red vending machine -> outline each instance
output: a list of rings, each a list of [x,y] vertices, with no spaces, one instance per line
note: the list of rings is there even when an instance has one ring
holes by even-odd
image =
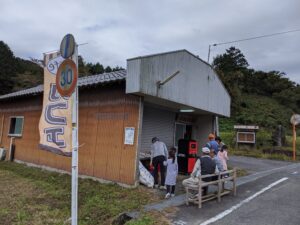
[[[177,155],[178,162],[179,172],[185,174],[189,174],[192,172],[197,159],[198,147],[197,141],[191,140],[180,139],[178,142],[178,157]]]

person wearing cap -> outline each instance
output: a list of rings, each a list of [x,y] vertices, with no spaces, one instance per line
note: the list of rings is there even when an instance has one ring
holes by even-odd
[[[202,175],[206,175],[215,173],[216,165],[215,161],[210,157],[210,152],[212,151],[208,148],[203,146],[202,151],[202,155],[196,162],[194,166],[193,171],[190,178],[183,180],[183,184],[184,186],[193,185],[198,185],[199,181],[199,176]],[[207,186],[203,188],[203,195],[206,195],[208,190],[208,188]],[[207,182],[211,181],[211,180],[210,176],[209,178],[204,178],[203,181]]]
[[[219,150],[219,145],[217,141],[215,139],[215,135],[211,133],[210,133],[208,137],[208,141],[209,140],[207,144],[206,143],[206,147],[210,148],[208,149],[213,149],[213,151],[214,149],[216,156]]]
[[[152,139],[151,152],[150,162],[150,166],[153,165],[154,169],[154,187],[158,187],[158,166],[160,167],[161,183],[160,189],[166,189],[165,184],[165,171],[164,160],[165,162],[168,158],[168,151],[166,146],[165,143],[161,142],[157,137],[153,137]]]

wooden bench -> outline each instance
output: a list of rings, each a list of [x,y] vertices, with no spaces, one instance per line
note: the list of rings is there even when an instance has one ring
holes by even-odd
[[[200,208],[202,207],[202,203],[213,199],[217,198],[218,202],[220,202],[222,196],[231,193],[229,192],[233,192],[233,195],[236,196],[236,179],[237,175],[236,172],[236,168],[232,169],[234,170],[229,170],[227,171],[214,174],[200,176],[199,179],[198,185],[191,185],[193,184],[183,185],[185,186],[186,194],[186,203],[188,206],[190,202],[195,203],[193,204],[198,204],[199,209]],[[202,188],[210,186],[210,185],[214,185],[217,186],[217,192],[208,194],[204,196],[202,194]],[[211,177],[217,177],[217,179],[209,182],[202,181],[203,178],[208,178]],[[226,189],[225,186],[225,182],[228,183],[228,182],[232,182],[232,188],[230,189]],[[225,177],[226,174],[229,177]]]

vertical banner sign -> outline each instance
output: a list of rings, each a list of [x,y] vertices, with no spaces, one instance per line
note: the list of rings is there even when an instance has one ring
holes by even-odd
[[[43,105],[43,109],[39,124],[40,140],[39,146],[41,149],[49,151],[58,154],[66,156],[72,156],[72,111],[73,99],[67,96],[62,97],[57,90],[56,79],[56,75],[58,71],[59,67],[63,62],[64,58],[60,56],[59,52],[44,55],[44,88]],[[64,80],[67,84],[71,78],[66,73]]]

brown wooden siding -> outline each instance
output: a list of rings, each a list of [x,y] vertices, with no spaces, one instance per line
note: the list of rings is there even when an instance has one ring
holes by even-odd
[[[124,84],[120,84],[113,86],[105,86],[87,89],[80,91],[79,118],[79,157],[79,174],[92,176],[108,180],[132,185],[135,183],[136,165],[137,138],[138,130],[140,97],[125,94]],[[23,136],[15,139],[16,150],[15,155],[15,159],[40,165],[43,165],[67,171],[70,171],[71,165],[71,158],[58,155],[38,149],[39,137],[38,125],[41,113],[42,100],[42,96],[40,95],[0,103],[0,121],[3,114],[5,119],[1,146],[9,149],[10,139],[8,132],[10,120],[9,116],[24,116],[24,123]],[[124,131],[125,127],[135,127],[135,136],[134,145],[124,145]]]

